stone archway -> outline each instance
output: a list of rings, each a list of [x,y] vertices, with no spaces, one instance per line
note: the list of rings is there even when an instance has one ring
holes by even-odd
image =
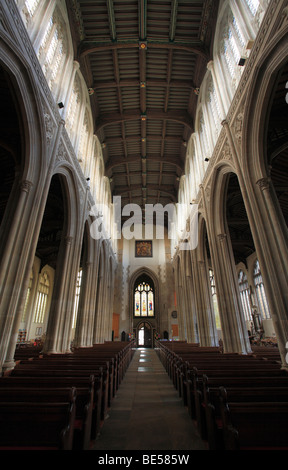
[[[130,279],[129,284],[129,322],[131,326],[131,329],[134,333],[136,339],[138,334],[139,325],[144,322],[149,324],[149,327],[151,327],[151,348],[154,344],[154,335],[155,331],[159,332],[161,323],[160,298],[160,288],[158,278],[153,271],[145,267],[143,267],[134,272]],[[152,318],[148,317],[136,318],[134,315],[134,287],[137,280],[143,278],[150,279],[153,285],[154,289],[154,304],[155,314]]]
[[[137,347],[152,348],[154,347],[154,333],[155,329],[150,321],[145,320],[141,320],[137,325],[135,329],[135,331],[136,343]]]

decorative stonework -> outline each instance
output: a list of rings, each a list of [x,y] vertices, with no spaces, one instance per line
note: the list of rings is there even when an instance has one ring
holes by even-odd
[[[227,141],[224,145],[224,146],[223,150],[221,154],[220,160],[227,161],[231,161],[232,157],[230,147]]]
[[[227,237],[227,235],[225,234],[218,234],[217,237],[218,239],[221,243],[225,241]]]
[[[207,203],[211,202],[210,201],[211,193],[211,184],[209,184],[205,189],[205,195]]]
[[[241,144],[242,140],[242,136],[243,124],[244,113],[242,111],[238,113],[234,124],[234,131],[237,143],[240,144]]]
[[[53,125],[53,122],[50,114],[46,111],[44,113],[44,117],[46,132],[46,143],[48,148],[50,148],[51,144],[55,129],[55,125]]]
[[[57,155],[56,158],[56,164],[65,161],[67,161],[67,153],[65,148],[62,142],[60,142],[58,149]]]
[[[270,188],[271,183],[271,179],[267,177],[265,178],[263,178],[257,181],[257,183],[256,183],[263,193],[264,190],[269,190]]]
[[[21,191],[26,192],[28,194],[29,194],[31,189],[33,185],[33,183],[27,180],[25,180],[20,183],[20,185]]]

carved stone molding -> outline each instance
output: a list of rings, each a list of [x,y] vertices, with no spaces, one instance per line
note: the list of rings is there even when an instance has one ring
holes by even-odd
[[[225,234],[218,234],[217,236],[218,240],[222,243],[225,239],[226,241],[227,235]]]
[[[62,142],[60,142],[58,149],[58,150],[56,158],[56,163],[62,162],[67,160],[67,153],[65,148]]]
[[[26,192],[28,195],[33,185],[33,183],[27,180],[25,180],[20,183],[20,187],[21,191]]]
[[[220,160],[229,161],[233,160],[232,159],[232,155],[230,147],[227,141],[224,145],[224,147],[220,157]]]
[[[257,183],[256,183],[263,193],[264,190],[269,190],[270,188],[271,182],[271,178],[267,177],[265,178],[263,178],[257,181]]]
[[[65,239],[65,245],[68,246],[72,244],[73,239],[74,238],[70,236],[66,236]]]
[[[234,125],[234,131],[236,139],[236,143],[241,144],[242,138],[243,122],[244,114],[243,112],[239,112],[237,115]]]

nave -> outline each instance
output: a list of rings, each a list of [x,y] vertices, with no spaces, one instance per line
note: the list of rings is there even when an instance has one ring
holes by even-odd
[[[190,418],[181,400],[160,360],[156,350],[149,348],[137,348],[123,381],[116,395],[107,419],[104,424],[99,437],[96,441],[93,450],[123,450],[157,450],[208,450],[205,442],[201,439],[194,423]]]

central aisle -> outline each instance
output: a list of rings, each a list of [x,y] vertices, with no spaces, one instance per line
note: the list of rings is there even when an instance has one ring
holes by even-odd
[[[92,450],[207,450],[188,414],[187,410],[183,405],[168,375],[160,361],[155,350],[140,348],[135,351],[134,356],[114,399],[109,414],[102,428],[101,433]]]

